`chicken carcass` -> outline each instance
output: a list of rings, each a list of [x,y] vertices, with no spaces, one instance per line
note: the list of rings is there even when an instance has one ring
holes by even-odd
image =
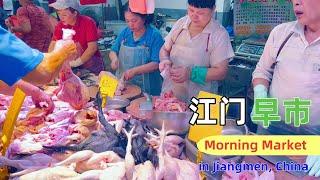
[[[151,161],[147,161],[145,162],[135,166],[135,168],[132,180],[152,180],[156,179],[155,170],[155,169]]]
[[[164,147],[166,151],[171,157],[178,158],[182,155],[185,144],[184,143],[184,139],[178,136],[174,135],[168,135],[170,136],[166,136],[164,142]],[[150,139],[145,138],[149,145],[150,146],[155,149],[157,149],[159,148],[160,140],[157,138],[153,137]]]
[[[160,142],[158,150],[159,161],[159,165],[157,169],[156,170],[156,179],[162,180],[163,179],[181,179],[196,180],[200,180],[200,173],[199,169],[197,165],[191,162],[186,160],[182,160],[175,158],[171,157],[166,151],[164,147],[164,141],[165,137],[169,132],[165,131],[164,123],[163,123],[161,131],[157,130],[156,130],[158,133],[160,137]]]
[[[125,155],[125,150],[121,147],[119,147],[119,141],[117,136],[110,136],[110,132],[100,131],[95,131],[87,138],[82,142],[80,144],[69,146],[44,146],[46,150],[50,151],[63,152],[67,150],[75,151],[90,150],[94,151],[94,152],[98,153],[106,151],[113,151],[120,155],[122,157],[126,156]]]
[[[117,163],[109,164],[109,167],[103,170],[102,173],[99,178],[101,180],[109,179],[116,180],[126,180],[126,175],[125,162],[119,162]]]
[[[125,174],[127,179],[132,179],[134,170],[135,162],[134,158],[131,153],[132,147],[132,138],[133,138],[138,135],[137,134],[133,134],[134,130],[135,130],[135,126],[130,130],[129,134],[124,128],[123,130],[127,137],[128,142],[127,143],[125,159],[125,169],[126,173]]]
[[[180,171],[179,167],[175,161],[173,161],[171,157],[167,155],[165,150],[164,147],[164,141],[166,134],[164,127],[164,123],[161,131],[157,130],[156,131],[158,132],[160,141],[159,147],[157,153],[158,151],[159,164],[157,168],[156,169],[156,180],[162,180],[177,179],[178,175],[180,172]]]
[[[83,173],[76,177],[71,178],[68,180],[100,180],[100,177],[103,172],[103,170],[91,170],[87,171]]]
[[[33,172],[23,175],[18,178],[21,180],[31,180],[29,179],[36,180],[45,180],[43,179],[49,180],[64,179],[78,176],[79,174],[72,170],[72,169],[65,167],[59,167],[59,166],[57,167],[47,168]]]
[[[73,73],[69,64],[69,62],[68,62],[63,65],[63,66],[59,74],[59,87],[55,92],[58,98],[59,99],[63,101],[67,102],[71,105],[70,106],[77,110],[83,109],[89,100],[90,100],[89,91],[85,84],[82,82],[80,78]]]
[[[76,169],[75,167],[76,172],[81,173],[91,170],[102,170],[106,168],[108,163],[114,163],[123,161],[123,159],[121,158],[115,153],[111,151],[108,151],[100,153],[94,153],[93,151],[89,150],[83,150],[85,151],[80,151],[73,154],[63,161],[56,164],[54,165],[57,166],[66,166],[71,164],[72,163],[76,163]]]
[[[51,164],[56,163],[56,160],[49,156],[45,154],[41,153],[37,153],[29,156],[24,157],[20,159],[14,160],[16,159],[8,159],[7,157],[1,156],[0,157],[0,166],[8,166],[13,167],[19,170],[39,168],[45,168],[50,166]]]

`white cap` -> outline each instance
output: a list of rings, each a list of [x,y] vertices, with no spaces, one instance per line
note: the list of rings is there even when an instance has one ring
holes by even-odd
[[[74,8],[72,9],[79,10],[80,8],[80,6],[78,0],[58,0],[54,3],[52,3],[48,6],[52,7],[57,10],[61,10],[69,8]]]

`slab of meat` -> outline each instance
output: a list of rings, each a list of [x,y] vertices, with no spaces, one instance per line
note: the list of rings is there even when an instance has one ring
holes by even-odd
[[[78,111],[72,119],[75,124],[80,124],[87,127],[90,131],[96,130],[97,125],[97,121],[98,117],[97,116],[97,112],[96,110],[84,109],[79,111]]]
[[[41,149],[42,151],[42,144],[38,142],[36,142],[35,138],[30,134],[26,134],[26,135],[19,139],[15,139],[10,145],[8,151],[9,157],[11,156],[9,155],[24,154],[32,154],[40,151]]]
[[[110,110],[108,111],[104,111],[105,116],[106,114],[106,119],[109,121],[123,120],[127,120],[131,118],[131,115],[118,110]]]
[[[120,157],[124,157],[125,156],[125,152],[124,148],[120,145],[120,138],[119,134],[113,126],[107,122],[103,114],[102,107],[101,108],[102,101],[101,97],[97,95],[97,103],[99,111],[98,118],[104,129],[103,131],[97,131],[93,132],[90,136],[81,143],[77,145],[71,146],[59,146],[45,147],[47,151],[48,150],[60,151],[61,152],[68,150],[77,151],[87,150],[91,150],[97,153],[108,151],[113,151],[119,155]]]
[[[187,104],[181,101],[175,97],[173,96],[173,92],[171,91],[163,94],[159,97],[154,97],[153,102],[153,108],[155,111],[170,112],[185,112],[187,109]]]
[[[44,109],[36,108],[34,108],[29,111],[25,120],[22,120],[17,123],[17,125],[34,126],[36,126],[44,123],[47,113]]]
[[[11,103],[13,96],[9,96],[1,94],[0,95],[0,110],[7,110]],[[31,97],[29,96],[27,96],[24,101],[22,106],[21,110],[29,110],[34,104]]]
[[[59,74],[59,88],[55,92],[57,95],[58,99],[69,103],[74,109],[79,110],[85,107],[85,106],[90,99],[89,92],[88,88],[85,85],[78,76],[77,76],[73,73],[69,64],[70,63],[65,63],[62,68]]]
[[[73,117],[75,113],[75,110],[65,109],[57,109],[56,111],[55,109],[53,113],[48,115],[47,117],[46,115],[46,122],[51,122],[55,123],[68,119],[70,119],[70,117]]]

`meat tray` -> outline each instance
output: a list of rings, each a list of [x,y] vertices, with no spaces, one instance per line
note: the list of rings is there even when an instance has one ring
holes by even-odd
[[[115,97],[111,99],[109,98],[108,98],[106,107],[105,108],[105,109],[110,110],[121,110],[127,107],[130,103],[131,102],[127,99],[120,97],[115,96]]]
[[[146,101],[146,97],[142,97],[132,101],[128,107],[126,108],[127,112],[133,116],[133,117],[147,122],[148,125],[154,128],[156,128],[161,129],[163,121],[164,121],[166,129],[167,130],[171,130],[175,132],[175,134],[184,134],[188,132],[189,128],[189,121],[192,115],[192,112],[171,112],[149,111],[143,111],[139,109],[141,103]]]
[[[151,121],[148,121],[149,125],[154,128],[161,129],[163,122],[164,122],[166,130],[169,130],[174,131],[174,134],[184,134],[188,132],[189,128],[189,124],[190,118],[191,118],[193,113],[191,112],[165,112],[153,111]]]

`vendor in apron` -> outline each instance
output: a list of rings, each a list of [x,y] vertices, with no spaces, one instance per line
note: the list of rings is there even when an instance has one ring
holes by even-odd
[[[160,54],[161,64],[160,62],[159,68],[164,78],[162,89],[162,93],[169,91],[173,91],[174,95],[178,98],[185,101],[190,101],[191,98],[198,95],[199,91],[205,91],[217,93],[218,86],[217,81],[224,79],[227,72],[229,59],[233,57],[234,53],[230,41],[227,31],[213,19],[213,14],[215,10],[215,1],[209,0],[188,0],[188,15],[178,20],[170,32],[165,39],[165,43],[161,49]]]
[[[111,62],[111,68],[118,71],[116,73],[118,78],[123,77],[125,81],[139,86],[143,91],[153,95],[160,95],[162,80],[158,69],[159,61],[159,51],[164,42],[164,41],[158,30],[151,26],[152,19],[149,18],[153,15],[146,13],[153,13],[154,10],[146,10],[146,6],[142,6],[142,8],[130,7],[125,10],[125,18],[128,25],[118,36],[115,42],[111,48],[111,51],[109,55]],[[145,1],[139,1],[135,0],[134,3],[145,3]],[[129,0],[129,5],[131,4]]]
[[[62,39],[62,29],[73,29],[76,33],[73,37],[73,39],[77,45],[78,52],[79,56],[77,59],[70,62],[71,67],[79,69],[86,69],[93,73],[97,75],[104,70],[104,63],[102,58],[98,49],[97,41],[99,37],[97,27],[94,20],[88,16],[80,15],[79,10],[79,5],[78,1],[70,0],[58,0],[54,3],[50,4],[50,6],[56,9],[59,17],[61,21],[56,25],[54,33],[53,38],[50,44],[49,51],[52,51],[55,45],[56,41]]]
[[[293,6],[297,21],[281,24],[274,28],[270,34],[263,53],[259,61],[253,74],[253,78],[254,94],[255,98],[265,98],[270,97],[278,99],[279,113],[281,120],[272,122],[266,130],[258,122],[258,134],[294,135],[300,135],[304,134],[313,135],[320,135],[320,44],[320,3],[316,0],[302,1],[304,0],[292,0]],[[291,100],[296,97],[305,100],[311,100],[310,115],[310,120],[308,124],[304,124],[299,127],[293,127],[294,117],[291,117],[291,125],[284,122],[286,117],[283,102],[286,100]],[[308,164],[310,176],[320,176],[320,156],[308,156],[306,163]]]

